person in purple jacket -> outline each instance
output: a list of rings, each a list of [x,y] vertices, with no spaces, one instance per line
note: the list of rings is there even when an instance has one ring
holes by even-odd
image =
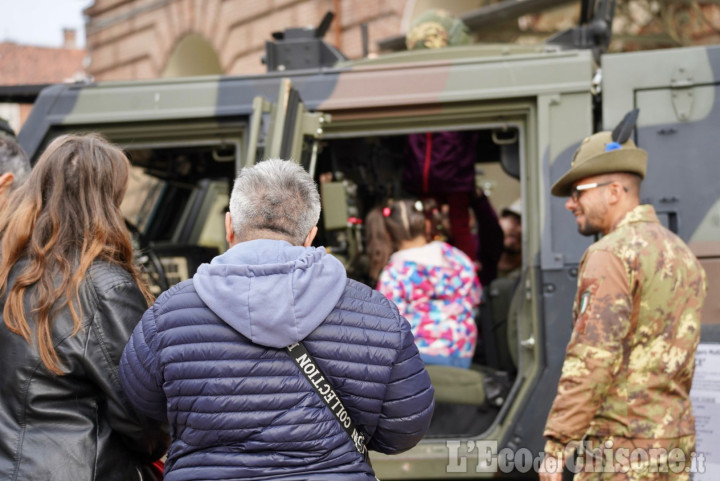
[[[477,261],[477,242],[471,231],[469,210],[474,202],[475,182],[475,166],[479,134],[473,131],[438,131],[412,134],[408,135],[406,159],[403,174],[403,187],[408,192],[423,199],[432,198],[440,204],[447,204],[449,208],[449,217],[452,245],[463,251],[472,261]],[[456,46],[470,44],[472,40],[468,28],[463,21],[444,9],[429,9],[414,20],[406,36],[406,45],[409,50],[449,48]]]
[[[284,348],[301,342],[316,362],[322,375],[331,384],[369,449],[390,455],[415,446],[428,428],[434,407],[432,386],[416,348],[408,322],[400,316],[396,307],[380,293],[347,277],[343,265],[322,248],[311,247],[320,213],[320,195],[310,175],[292,161],[268,160],[241,171],[234,184],[225,226],[229,250],[200,267],[194,277],[164,292],[142,318],[125,349],[120,365],[120,380],[128,396],[141,413],[170,423],[172,439],[165,467],[165,481],[262,479],[303,480],[375,480],[373,471],[338,420],[346,418],[331,409]]]

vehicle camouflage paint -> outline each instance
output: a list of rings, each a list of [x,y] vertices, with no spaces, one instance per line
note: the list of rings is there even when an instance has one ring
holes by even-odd
[[[372,455],[379,479],[442,479],[504,476],[498,466],[485,467],[487,441],[497,441],[496,450],[527,448],[535,457],[543,448],[542,430],[555,393],[572,324],[571,311],[579,260],[593,239],[580,236],[561,199],[550,197],[550,186],[567,170],[578,143],[599,128],[610,129],[632,108],[641,108],[634,141],[649,153],[648,176],[643,185],[642,201],[653,204],[663,222],[687,241],[707,270],[710,291],[703,315],[702,342],[720,342],[720,194],[718,186],[720,141],[720,46],[604,55],[598,71],[591,52],[550,47],[472,46],[398,53],[376,59],[342,63],[330,68],[278,72],[246,77],[210,77],[52,86],[41,93],[18,139],[34,159],[54,136],[71,131],[99,131],[124,147],[147,178],[161,179],[139,207],[138,229],[154,247],[167,270],[175,270],[175,281],[192,276],[195,266],[222,248],[222,223],[198,223],[217,216],[227,204],[228,186],[238,169],[263,157],[277,156],[299,160],[318,178],[324,167],[335,173],[334,181],[321,184],[324,200],[320,240],[362,278],[362,234],[358,218],[398,184],[402,152],[392,151],[406,133],[474,129],[488,134],[479,168],[502,174],[485,184],[497,209],[521,195],[523,208],[523,267],[519,285],[512,298],[508,347],[514,353],[516,370],[508,393],[456,411],[469,430],[436,428],[413,450],[394,456]],[[374,152],[391,151],[373,158],[375,176],[368,176],[357,152]],[[483,385],[478,396],[489,399],[491,385]],[[191,259],[178,268],[172,259]]]

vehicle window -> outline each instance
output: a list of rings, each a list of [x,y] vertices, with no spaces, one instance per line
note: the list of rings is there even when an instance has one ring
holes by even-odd
[[[208,214],[201,219],[203,221],[197,241],[198,245],[211,248],[215,248],[221,253],[227,249],[227,243],[225,239],[225,215],[229,208],[229,182],[215,182],[213,193],[209,198]]]
[[[126,220],[133,224],[140,232],[145,232],[160,195],[165,187],[166,183],[158,178],[148,174],[141,168],[136,166],[132,166],[130,172],[128,187],[125,197],[121,206],[121,210]]]

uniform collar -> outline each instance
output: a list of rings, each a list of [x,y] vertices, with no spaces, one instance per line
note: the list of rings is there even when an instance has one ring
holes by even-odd
[[[623,217],[614,227],[612,230],[614,231],[626,225],[643,222],[659,223],[659,220],[652,205],[647,204],[645,205],[639,205],[627,213]]]

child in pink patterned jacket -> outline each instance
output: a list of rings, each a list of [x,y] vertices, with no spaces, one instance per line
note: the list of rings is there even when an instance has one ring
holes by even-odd
[[[472,261],[460,250],[442,241],[428,241],[430,222],[423,204],[420,200],[398,200],[383,208],[377,208],[368,213],[366,220],[371,277],[378,280],[377,289],[397,305],[400,312],[409,322],[422,358],[426,364],[439,364],[466,368],[470,367],[477,340],[477,329],[473,316],[474,310],[480,303],[481,287]]]

